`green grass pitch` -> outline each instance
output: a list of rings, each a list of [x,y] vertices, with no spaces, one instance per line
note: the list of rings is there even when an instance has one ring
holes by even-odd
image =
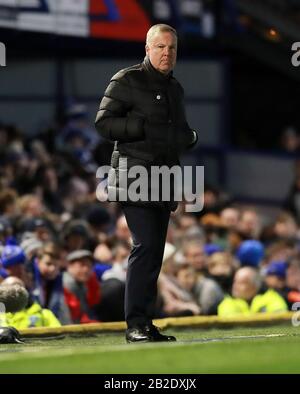
[[[0,345],[0,373],[90,373],[103,374],[116,373],[133,374],[144,373],[148,374],[163,373],[173,374],[232,373],[300,373],[300,327],[284,326],[272,327],[223,329],[170,329],[165,331],[176,336],[178,340],[176,343],[155,343],[134,345],[125,343],[123,333],[104,333],[91,336],[66,336],[54,339],[27,339],[25,345]]]

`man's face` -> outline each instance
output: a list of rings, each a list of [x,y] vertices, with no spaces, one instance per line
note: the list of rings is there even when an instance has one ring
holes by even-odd
[[[237,209],[229,208],[225,208],[221,213],[221,220],[223,225],[227,227],[233,228],[238,226],[239,220],[239,212]]]
[[[84,258],[76,260],[70,263],[69,262],[68,270],[70,274],[76,281],[81,283],[85,283],[88,281],[92,274],[93,270],[93,265],[92,261],[88,258]]]
[[[254,212],[248,211],[243,214],[241,218],[240,225],[240,229],[243,233],[248,234],[252,236],[256,236],[259,231],[259,227],[260,225],[258,215]]]
[[[200,271],[204,269],[206,265],[206,255],[205,255],[203,247],[200,245],[191,245],[188,249],[185,254],[185,258],[186,262],[190,264],[196,271]]]
[[[196,282],[196,280],[197,278],[194,270],[190,268],[184,268],[179,271],[177,275],[177,280],[181,287],[186,290],[190,292],[193,288]]]
[[[48,254],[44,254],[41,258],[38,258],[38,264],[39,270],[42,276],[45,280],[53,280],[58,276],[59,272],[59,256],[53,255],[49,253],[50,254],[46,253]]]
[[[175,67],[177,54],[177,39],[172,32],[162,32],[156,34],[152,39],[150,43],[146,45],[146,53],[149,58],[152,65],[155,69],[164,74],[168,74]]]
[[[235,298],[239,298],[243,299],[247,301],[252,299],[256,294],[257,290],[251,279],[251,274],[242,270],[237,272],[234,278],[232,293]]]

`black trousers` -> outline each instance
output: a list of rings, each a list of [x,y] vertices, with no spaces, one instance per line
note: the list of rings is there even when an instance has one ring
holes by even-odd
[[[161,267],[170,214],[170,210],[157,208],[123,205],[122,209],[125,215],[129,229],[131,233],[133,241],[133,247],[129,257],[125,293],[125,318],[128,328],[151,324],[155,310],[157,293],[157,281]]]

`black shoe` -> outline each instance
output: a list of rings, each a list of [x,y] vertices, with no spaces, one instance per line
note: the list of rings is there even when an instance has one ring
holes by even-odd
[[[13,343],[23,343],[25,342],[21,340],[18,330],[13,327],[0,327],[0,343],[4,344]]]
[[[126,330],[126,339],[128,343],[149,342],[167,342],[176,341],[176,338],[173,336],[162,335],[159,331],[158,328],[153,325],[147,325],[142,327],[132,328]]]

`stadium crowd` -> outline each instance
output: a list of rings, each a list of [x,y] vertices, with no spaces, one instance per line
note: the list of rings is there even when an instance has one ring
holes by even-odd
[[[117,203],[99,202],[96,197],[97,180],[95,175],[98,165],[109,164],[112,146],[99,138],[94,129],[90,128],[84,111],[78,106],[69,113],[64,127],[59,130],[54,128],[32,139],[28,138],[14,126],[0,125],[0,286],[23,286],[28,290],[29,298],[26,308],[16,313],[5,313],[6,324],[18,328],[45,326],[55,327],[66,324],[124,320],[123,306],[127,261],[131,248],[132,242],[126,222]],[[186,213],[183,201],[170,220],[161,273],[159,279],[156,317],[204,315],[237,316],[260,312],[279,312],[291,309],[294,302],[300,301],[300,238],[297,203],[298,187],[296,178],[286,203],[276,218],[268,221],[254,208],[243,207],[213,188],[206,185],[204,196],[204,209],[196,214]]]

